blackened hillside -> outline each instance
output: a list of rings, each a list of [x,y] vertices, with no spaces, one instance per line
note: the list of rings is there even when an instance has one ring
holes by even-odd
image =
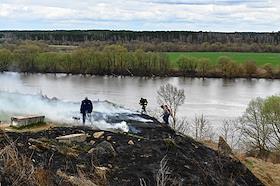
[[[161,124],[154,119],[153,122],[145,124],[141,123],[136,123],[130,126],[132,130],[128,133],[111,132],[94,130],[90,128],[82,127],[61,127],[35,133],[0,133],[0,182],[3,185],[10,185],[14,183],[25,185],[90,185],[135,186],[142,185],[153,186],[163,182],[167,185],[208,185],[223,186],[227,185],[246,186],[262,186],[263,184],[239,161],[226,156],[221,155],[217,152],[190,138],[176,133],[170,128]],[[67,142],[58,141],[57,137],[72,134],[80,134],[84,137],[77,141]]]

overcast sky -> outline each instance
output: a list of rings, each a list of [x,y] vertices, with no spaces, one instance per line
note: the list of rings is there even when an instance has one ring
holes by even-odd
[[[42,30],[75,29],[99,29],[122,30],[165,30],[220,31],[248,31],[263,32],[280,31],[280,0],[78,0],[0,0],[0,30]]]

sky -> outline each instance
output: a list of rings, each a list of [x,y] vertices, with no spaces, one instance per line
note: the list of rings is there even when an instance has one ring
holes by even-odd
[[[198,31],[241,32],[245,31],[262,32],[275,32],[280,31],[280,0],[79,0],[0,0],[0,30],[70,30],[74,29],[79,30],[105,29],[114,30],[133,30],[137,31],[152,30],[177,30]]]

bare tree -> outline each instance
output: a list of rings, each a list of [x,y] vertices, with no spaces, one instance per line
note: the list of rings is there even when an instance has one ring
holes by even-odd
[[[241,136],[240,137],[241,133],[240,128],[238,126],[239,123],[237,119],[235,120],[224,120],[222,124],[221,133],[221,135],[230,146],[233,149],[239,145],[240,140]]]
[[[199,116],[196,116],[193,122],[193,126],[194,136],[196,140],[202,140],[208,138],[212,139],[214,135],[212,128],[209,123],[209,122],[205,117],[203,114]]]
[[[185,135],[190,135],[191,127],[191,123],[189,122],[188,121],[186,117],[182,117],[182,118],[177,119],[177,123],[174,129],[176,131]]]
[[[176,126],[176,122],[177,118],[176,117],[177,111],[179,106],[183,104],[185,100],[185,96],[184,91],[183,89],[179,89],[176,87],[168,83],[169,84],[163,85],[161,86],[157,92],[158,96],[158,101],[160,105],[165,104],[170,108],[171,112],[171,116],[173,120],[172,125],[172,126],[175,130]]]

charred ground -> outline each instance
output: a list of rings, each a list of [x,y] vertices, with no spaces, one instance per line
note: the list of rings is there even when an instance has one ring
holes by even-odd
[[[156,185],[158,175],[165,176],[166,185],[263,185],[239,160],[224,156],[189,137],[174,132],[171,128],[162,125],[154,119],[150,118],[155,121],[147,124],[136,123],[132,127],[136,133],[126,133],[94,130],[88,127],[57,127],[47,130],[39,132],[27,132],[23,133],[9,132],[2,132],[0,135],[0,180],[3,185],[10,185],[16,181],[22,185],[115,185],[140,185],[140,183],[148,185]],[[58,142],[55,137],[71,134],[76,134],[83,133],[88,135],[84,141],[67,143]],[[31,168],[25,169],[19,166],[26,166]],[[18,177],[23,175],[23,179]]]

